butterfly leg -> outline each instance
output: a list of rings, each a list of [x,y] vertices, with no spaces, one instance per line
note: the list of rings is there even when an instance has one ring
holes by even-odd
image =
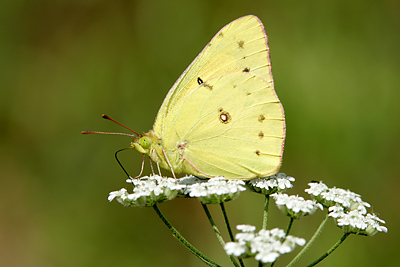
[[[187,158],[183,158],[182,161],[184,160],[190,165],[198,172],[205,175],[206,177],[210,177],[213,178],[216,176],[212,176],[205,173],[200,170],[193,165]]]
[[[150,157],[148,157],[151,170],[153,177],[155,174],[153,167],[152,162]]]
[[[163,154],[167,162],[168,166],[169,166],[174,178],[176,179],[176,177],[173,169],[171,164],[170,163],[168,158],[164,149],[162,149]]]
[[[154,154],[155,160],[160,177],[161,176],[162,176],[159,164],[157,153],[155,149],[154,148],[154,152],[153,150]]]

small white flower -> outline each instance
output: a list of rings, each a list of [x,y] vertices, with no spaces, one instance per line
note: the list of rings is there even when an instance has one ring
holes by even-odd
[[[126,189],[124,188],[123,188],[118,191],[114,191],[109,193],[109,195],[108,199],[110,202],[115,199],[120,203],[125,206],[129,206],[130,202],[129,198],[129,195]]]
[[[292,236],[288,235],[282,245],[282,252],[280,252],[281,254],[290,252],[291,251],[297,246],[295,245],[304,246],[306,242],[305,239]]]
[[[296,180],[295,179],[283,173],[277,173],[273,175],[266,177],[253,179],[247,182],[247,186],[253,191],[261,194],[268,195],[278,192],[281,192],[294,186],[290,183]]]
[[[297,196],[284,194],[280,193],[276,193],[271,196],[275,199],[276,204],[281,211],[294,219],[298,219],[304,216],[309,215],[314,213],[318,208],[322,210],[323,209],[322,205],[318,203],[314,200],[305,200],[304,198]]]
[[[271,263],[275,261],[280,255],[279,253],[272,251],[262,250],[264,251],[259,252],[255,257],[256,260],[265,263]]]
[[[237,257],[238,257],[246,252],[247,248],[246,243],[244,242],[227,242],[224,247],[225,250],[228,255],[233,255]]]
[[[190,197],[196,197],[204,204],[216,204],[224,202],[235,199],[241,191],[245,191],[246,189],[244,186],[245,182],[241,180],[227,179],[220,177],[215,177],[204,181],[200,180],[196,183],[191,184],[187,184],[184,193]]]
[[[125,206],[139,207],[152,206],[159,203],[175,198],[178,193],[181,189],[186,186],[179,184],[177,180],[172,178],[167,178],[156,175],[148,177],[143,177],[139,179],[127,179],[127,183],[132,183],[134,186],[133,193],[128,194],[128,191],[124,188],[118,191],[114,191],[109,194],[109,201],[116,200]]]
[[[250,232],[243,232],[241,233],[237,233],[235,236],[235,238],[236,240],[245,242],[250,241],[255,237],[255,234]]]
[[[269,233],[266,230],[266,234],[267,234],[271,234],[270,235],[278,239],[284,238],[285,237],[285,233],[284,230],[278,228],[274,228],[270,230],[269,229]]]
[[[316,196],[320,195],[321,193],[326,191],[328,190],[328,186],[326,186],[321,180],[318,184],[318,182],[312,182],[308,184],[310,187],[309,189],[305,189],[305,193],[306,192],[311,195]]]
[[[251,225],[245,224],[241,225],[237,225],[236,228],[236,229],[241,231],[244,232],[254,232],[256,229],[256,227]]]
[[[124,188],[123,188],[118,191],[113,191],[109,193],[108,201],[109,199],[110,203],[114,198],[121,197],[125,197],[127,194],[127,190]]]
[[[207,196],[208,192],[207,188],[199,183],[198,184],[194,184],[189,187],[191,188],[186,190],[189,192],[189,197],[203,197]]]
[[[344,212],[344,211],[343,207],[339,206],[331,206],[333,207],[329,207],[329,209],[328,209],[330,213],[329,212],[329,216],[335,218],[343,216]]]
[[[248,225],[238,225],[237,229],[243,232],[235,235],[236,242],[230,242],[225,245],[225,250],[228,255],[232,255],[243,258],[250,257],[255,257],[256,260],[265,263],[272,263],[282,254],[288,253],[294,250],[297,245],[302,246],[306,243],[304,239],[291,236],[285,236],[285,232],[281,229],[275,228],[271,230],[267,230],[261,229],[258,233],[254,233],[255,227]]]

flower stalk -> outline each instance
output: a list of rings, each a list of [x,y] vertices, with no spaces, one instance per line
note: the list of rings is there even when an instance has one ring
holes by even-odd
[[[157,205],[154,205],[153,208],[156,212],[157,214],[164,223],[169,229],[172,233],[174,237],[192,253],[209,266],[220,267],[220,265],[216,263],[207,257],[192,245],[173,227],[159,209]]]

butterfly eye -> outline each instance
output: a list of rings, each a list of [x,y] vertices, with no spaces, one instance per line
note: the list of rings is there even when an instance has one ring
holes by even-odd
[[[139,145],[143,148],[146,149],[150,148],[152,141],[151,143],[151,139],[147,136],[142,136],[144,137],[141,137],[139,141]]]

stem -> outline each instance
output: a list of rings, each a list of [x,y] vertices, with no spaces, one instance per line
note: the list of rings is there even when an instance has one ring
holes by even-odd
[[[169,228],[175,238],[183,245],[192,252],[192,253],[209,266],[221,267],[220,265],[214,262],[210,259],[208,258],[202,253],[193,246],[175,229],[169,222],[163,214],[162,214],[157,205],[154,205],[153,207],[157,214],[168,228]]]
[[[210,212],[209,211],[206,205],[207,204],[202,204],[202,206],[208,218],[215,233],[220,243],[223,248],[225,247],[225,242],[222,237],[222,236],[213,219]],[[234,257],[231,255],[229,255],[230,258],[233,264],[237,267],[239,267],[239,265],[236,261]]]
[[[262,229],[266,230],[267,228],[268,213],[269,201],[270,197],[269,195],[265,195],[265,202],[264,207],[263,222]]]
[[[220,205],[224,218],[227,228],[230,238],[231,241],[234,242],[234,238],[230,224],[228,218],[227,213],[225,209],[223,201],[222,203],[221,201]],[[238,258],[240,265],[240,266],[244,267],[244,263],[242,259],[240,258]]]
[[[291,267],[308,249],[319,235],[324,227],[329,218],[328,214],[327,214],[325,219],[323,220],[318,228],[314,234],[308,242],[303,248],[296,256],[296,257],[292,259],[292,260],[287,266],[287,267]]]
[[[290,219],[286,232],[285,236],[286,234],[286,237],[289,233],[291,229],[291,228],[294,220],[291,216]]]
[[[224,205],[223,201],[222,203],[221,201],[220,205],[224,218],[227,228],[230,238],[231,241],[234,242],[234,238],[230,225],[227,215]]]
[[[315,265],[324,259],[332,253],[337,247],[343,243],[346,238],[351,234],[349,233],[345,233],[335,245],[333,246],[325,253],[319,258],[315,261],[306,267],[316,266]]]

